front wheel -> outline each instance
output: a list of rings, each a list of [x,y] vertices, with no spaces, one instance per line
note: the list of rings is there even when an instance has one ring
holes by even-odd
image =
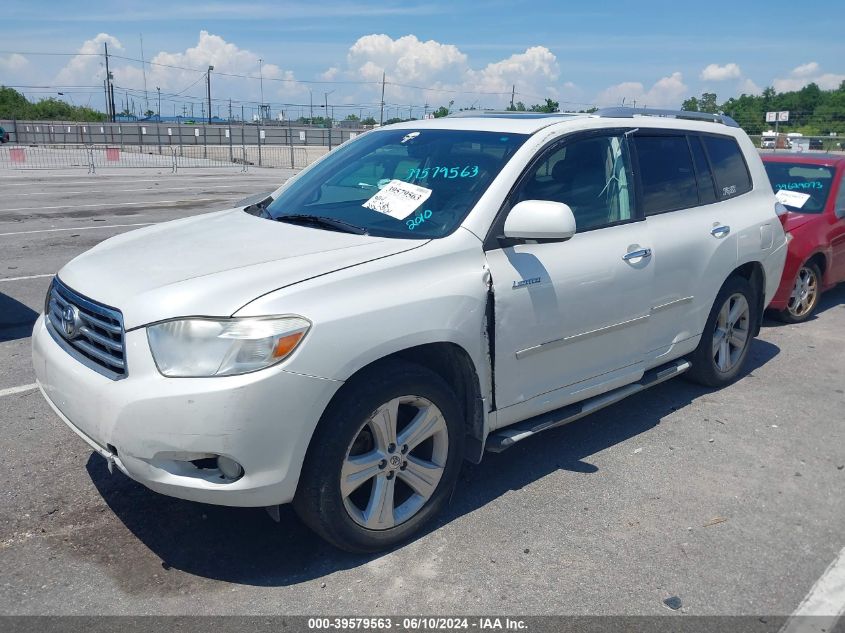
[[[720,387],[728,385],[736,379],[746,361],[752,338],[752,332],[758,316],[757,299],[749,282],[742,277],[731,277],[725,283],[717,296],[708,318],[698,346],[691,356],[692,366],[687,375],[692,381],[711,387]]]
[[[371,552],[388,548],[408,538],[445,506],[457,478],[463,455],[463,423],[460,406],[454,394],[440,376],[422,367],[409,363],[389,362],[345,384],[325,413],[312,440],[303,468],[294,506],[301,519],[325,539],[341,549],[358,552]]]

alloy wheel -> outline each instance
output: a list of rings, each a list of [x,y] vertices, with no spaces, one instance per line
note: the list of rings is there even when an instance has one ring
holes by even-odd
[[[408,395],[395,398],[383,404],[365,421],[348,448],[340,473],[340,489],[344,505],[350,517],[360,526],[374,530],[390,529],[408,520],[420,511],[434,493],[443,474],[448,456],[449,442],[447,425],[439,408],[430,401],[418,396]]]
[[[743,294],[735,293],[726,300],[719,312],[716,322],[712,348],[714,362],[717,369],[724,373],[731,371],[741,359],[750,337],[750,310],[748,302]]]
[[[787,309],[792,316],[797,318],[801,318],[807,315],[815,306],[818,295],[818,280],[815,271],[811,268],[806,266],[802,266],[797,275],[794,285],[787,307]]]

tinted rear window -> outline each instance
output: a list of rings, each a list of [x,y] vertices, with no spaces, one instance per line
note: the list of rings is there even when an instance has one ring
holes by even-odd
[[[716,194],[719,200],[723,200],[743,194],[751,190],[751,182],[746,164],[736,140],[730,137],[704,136],[702,140],[710,160],[717,186]]]
[[[694,169],[686,136],[635,136],[634,141],[638,157],[644,211],[647,216],[663,212],[696,206],[699,202]]]

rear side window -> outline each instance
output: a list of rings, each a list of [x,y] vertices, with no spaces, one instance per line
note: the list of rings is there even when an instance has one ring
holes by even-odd
[[[699,204],[695,173],[688,143],[685,136],[634,136],[634,142],[638,157],[642,198],[645,216],[696,206]]]
[[[746,164],[736,140],[730,137],[712,136],[703,136],[702,140],[711,164],[717,187],[716,193],[719,200],[723,200],[743,194],[751,190],[751,181]]]

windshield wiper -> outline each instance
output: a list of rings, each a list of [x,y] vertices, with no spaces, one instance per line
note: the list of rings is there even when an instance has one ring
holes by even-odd
[[[291,214],[280,216],[276,219],[277,221],[298,224],[311,225],[321,227],[326,227],[335,230],[360,235],[366,235],[367,231],[363,228],[348,222],[334,218],[307,214]]]

